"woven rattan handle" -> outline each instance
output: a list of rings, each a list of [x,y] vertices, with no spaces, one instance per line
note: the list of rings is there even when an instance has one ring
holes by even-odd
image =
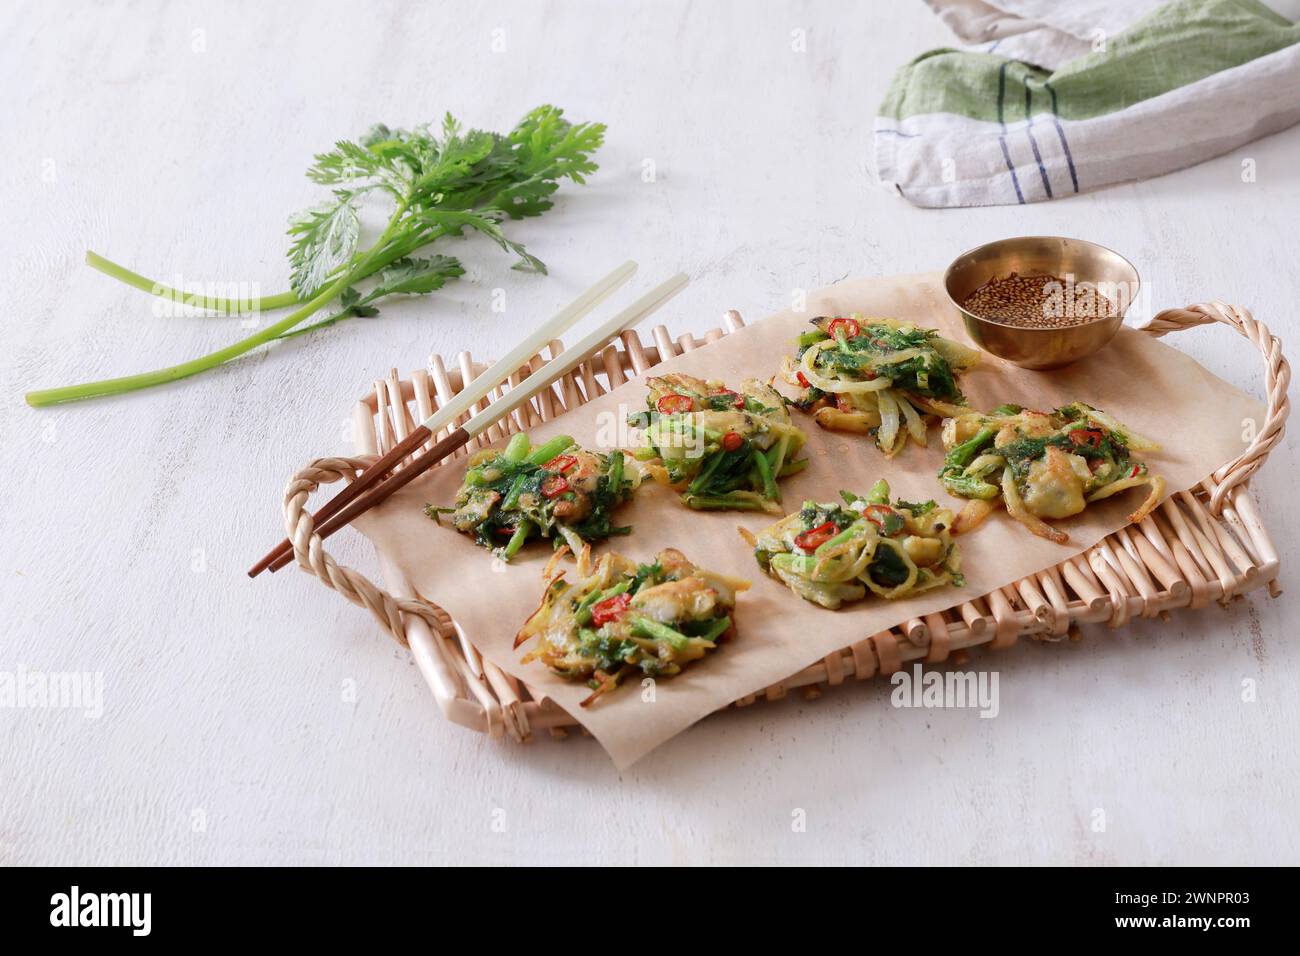
[[[1156,336],[1217,321],[1231,327],[1254,344],[1264,358],[1267,410],[1264,423],[1257,428],[1253,439],[1242,454],[1214,472],[1209,479],[1213,485],[1209,506],[1214,515],[1219,515],[1228,492],[1247,482],[1282,438],[1290,408],[1288,393],[1290,370],[1280,342],[1263,323],[1255,320],[1248,309],[1216,301],[1191,305],[1183,309],[1168,309],[1157,314],[1140,330]]]
[[[402,612],[420,616],[437,632],[446,621],[445,612],[432,604],[416,599],[399,599],[374,584],[364,574],[338,564],[324,549],[320,537],[315,533],[313,517],[306,505],[310,497],[320,486],[346,478],[349,482],[376,459],[373,455],[353,458],[330,458],[318,459],[297,472],[286,487],[283,506],[286,531],[299,566],[353,603],[368,610],[387,633],[404,646],[408,643]]]

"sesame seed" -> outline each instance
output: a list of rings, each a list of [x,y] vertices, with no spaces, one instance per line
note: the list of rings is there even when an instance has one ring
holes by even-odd
[[[1072,276],[1064,278],[1054,275],[1020,275],[1012,273],[1004,278],[995,278],[979,288],[963,301],[962,305],[966,310],[984,318],[1010,325],[1027,328],[1063,328],[1085,324],[1100,318],[1109,318],[1120,314],[1117,304],[1089,282],[1075,282]]]

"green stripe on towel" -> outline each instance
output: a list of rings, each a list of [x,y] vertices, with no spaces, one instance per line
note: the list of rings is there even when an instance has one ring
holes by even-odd
[[[1049,81],[1055,91],[1059,117],[1068,120],[1088,119],[1111,113],[1300,42],[1300,25],[1293,25],[1256,0],[1175,0],[1158,8],[1125,31],[1109,39],[1106,49],[1079,58],[1052,72],[987,53],[941,49],[925,53],[896,73],[879,113],[894,120],[934,113],[951,113],[978,120],[998,122],[1000,72],[1008,62],[1007,83],[1020,82],[1039,93]]]

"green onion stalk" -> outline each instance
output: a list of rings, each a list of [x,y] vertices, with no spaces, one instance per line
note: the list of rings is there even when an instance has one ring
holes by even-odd
[[[400,203],[380,238],[358,262],[320,292],[283,319],[252,335],[227,347],[183,363],[154,371],[71,386],[29,392],[25,398],[32,407],[42,407],[123,393],[176,381],[207,371],[274,339],[304,320],[337,296],[363,273],[391,236],[406,208],[404,203]]]

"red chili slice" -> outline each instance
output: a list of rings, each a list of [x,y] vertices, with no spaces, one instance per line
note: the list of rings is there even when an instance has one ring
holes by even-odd
[[[744,409],[744,397],[735,391],[728,389],[724,389],[717,392],[712,393],[711,397],[724,397],[729,399],[735,408],[740,409]]]
[[[744,443],[744,438],[738,432],[728,432],[722,437],[721,444],[724,450],[731,452],[735,451],[741,447]]]
[[[662,414],[688,413],[694,410],[694,400],[689,396],[676,393],[671,393],[660,398],[656,405],[658,411]]]
[[[862,329],[856,320],[849,318],[835,318],[829,324],[827,328],[827,333],[833,338],[837,336],[837,332],[842,329],[846,337],[851,338],[858,336]]]
[[[560,475],[552,475],[544,480],[540,486],[540,490],[544,497],[548,499],[552,499],[570,490],[570,485],[567,479]]]
[[[549,471],[560,473],[565,471],[574,466],[577,462],[577,457],[570,455],[560,455],[545,463],[543,468]]]
[[[887,519],[891,517],[899,516],[896,510],[888,506],[881,504],[873,504],[866,507],[863,512],[865,518],[883,530]]]
[[[797,379],[801,386],[805,388],[811,388],[812,386],[801,370],[797,374]]]
[[[617,620],[626,613],[630,604],[631,596],[625,592],[608,598],[593,605],[591,609],[591,615],[592,623],[598,626]]]
[[[1092,429],[1076,429],[1069,433],[1071,442],[1077,446],[1087,446],[1091,448],[1099,448],[1105,436],[1101,431]]]
[[[837,526],[830,520],[816,527],[803,532],[794,538],[794,544],[803,551],[814,551],[838,532]]]
[[[1130,478],[1135,477],[1139,474],[1141,467],[1140,465],[1135,465],[1129,475]]]

